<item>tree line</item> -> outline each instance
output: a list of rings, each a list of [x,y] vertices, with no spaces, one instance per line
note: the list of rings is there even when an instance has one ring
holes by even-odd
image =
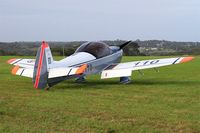
[[[200,43],[198,42],[177,42],[161,40],[149,40],[145,41],[135,40],[136,43],[132,43],[127,46],[123,49],[124,53],[124,55],[130,56],[145,55],[186,55],[184,54],[191,55],[200,55]],[[3,56],[7,55],[22,56],[35,56],[37,52],[38,47],[40,47],[41,43],[42,42],[0,42],[0,55]],[[74,53],[74,51],[82,44],[86,42],[84,41],[74,41],[72,42],[48,42],[50,46],[53,55],[58,56],[68,56]],[[119,46],[125,42],[127,42],[123,40],[116,40],[112,41],[102,41],[104,42],[111,46]]]

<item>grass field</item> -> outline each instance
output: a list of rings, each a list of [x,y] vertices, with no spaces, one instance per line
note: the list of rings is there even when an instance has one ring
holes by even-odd
[[[160,72],[156,73],[153,69],[144,70],[145,76],[141,76],[137,71],[132,74],[133,83],[126,85],[118,84],[118,79],[100,80],[100,75],[94,75],[87,78],[87,83],[81,84],[74,83],[73,80],[63,82],[54,87],[50,91],[36,90],[34,89],[31,79],[11,75],[9,70],[13,67],[5,63],[7,60],[14,57],[0,57],[0,132],[70,132],[107,132],[111,133],[118,132],[200,132],[200,57],[196,57],[192,62],[160,68]],[[164,58],[162,57],[124,57],[122,61],[128,61],[155,58]]]

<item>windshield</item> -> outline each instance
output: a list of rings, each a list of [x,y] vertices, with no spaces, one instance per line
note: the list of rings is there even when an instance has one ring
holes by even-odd
[[[91,54],[97,58],[101,58],[111,54],[111,50],[108,45],[102,42],[88,42],[83,44],[76,50],[76,52],[74,53],[81,52],[86,52]]]

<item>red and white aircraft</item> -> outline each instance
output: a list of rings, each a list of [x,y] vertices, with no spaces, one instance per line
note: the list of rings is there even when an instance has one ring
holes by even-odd
[[[52,87],[54,85],[62,81],[73,78],[76,78],[76,81],[81,82],[85,80],[85,76],[92,74],[101,74],[101,79],[112,78],[120,77],[120,83],[127,83],[130,81],[130,77],[133,71],[144,69],[160,67],[170,65],[188,62],[192,60],[195,57],[179,57],[173,58],[157,59],[137,61],[130,62],[124,63],[120,63],[123,53],[123,47],[129,44],[134,42],[129,41],[125,43],[120,46],[109,46],[102,42],[88,42],[81,45],[75,52],[75,53],[68,57],[59,61],[55,61],[52,56],[50,49],[47,43],[43,41],[41,46],[38,50],[36,57],[36,59],[12,59],[8,60],[8,64],[16,65],[12,70],[12,74],[32,78],[35,88],[40,88],[40,89]]]

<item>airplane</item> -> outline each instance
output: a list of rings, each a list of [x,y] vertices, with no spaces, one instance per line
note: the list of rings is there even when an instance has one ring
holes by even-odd
[[[77,82],[84,82],[87,75],[94,74],[101,74],[101,79],[115,78],[119,77],[121,83],[125,84],[130,82],[131,80],[132,71],[140,70],[145,69],[154,68],[176,64],[183,63],[190,61],[195,57],[179,57],[173,58],[155,59],[120,63],[123,53],[123,48],[128,45],[136,42],[128,41],[123,44],[119,46],[109,46],[103,42],[88,42],[84,43],[79,47],[76,50],[73,54],[59,61],[54,61],[51,51],[47,42],[43,41],[37,52],[36,59],[11,59],[6,62],[16,66],[11,70],[12,74],[31,78],[34,84],[34,88],[39,89],[48,89],[53,86],[63,81],[68,79],[75,78]]]

